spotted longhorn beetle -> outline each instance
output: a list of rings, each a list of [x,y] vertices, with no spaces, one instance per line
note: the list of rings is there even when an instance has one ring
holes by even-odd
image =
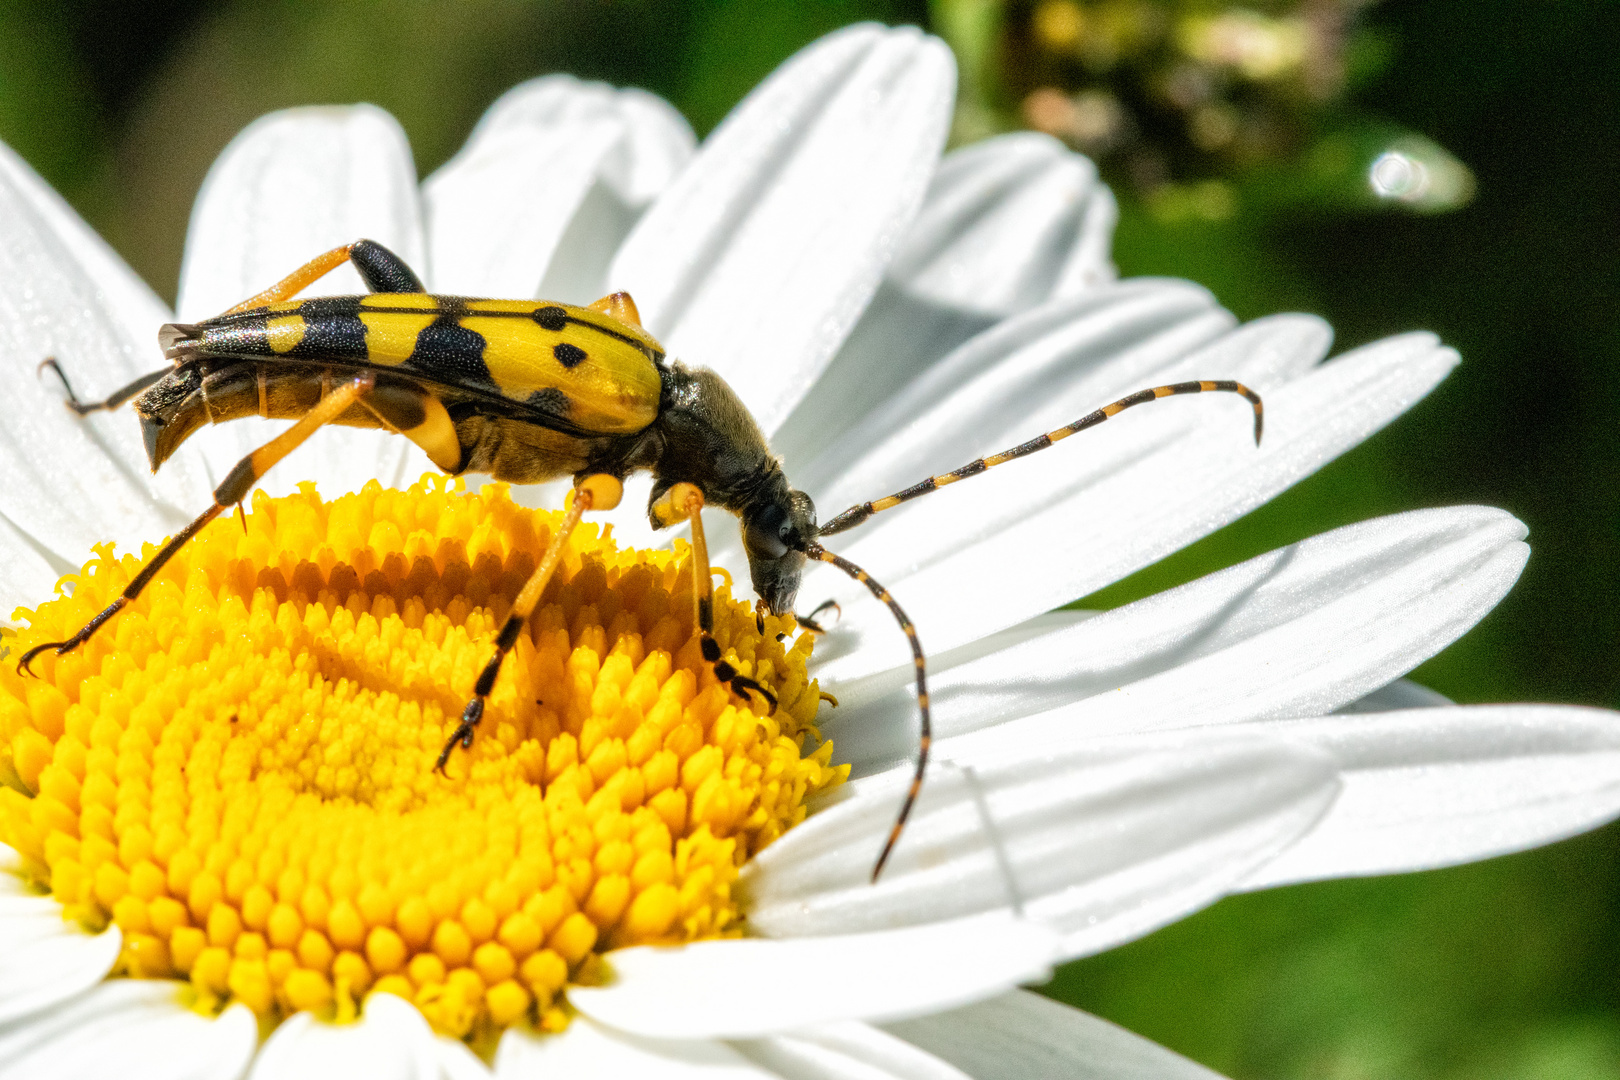
[[[921,728],[912,782],[871,875],[877,880],[917,800],[927,768],[931,731],[925,655],[911,622],[887,589],[819,542],[886,509],[1041,449],[1135,405],[1177,394],[1219,391],[1240,394],[1252,404],[1257,445],[1264,418],[1260,396],[1234,380],[1184,382],[1138,391],[1053,431],[876,500],[855,505],[819,527],[811,498],[792,487],[753,417],[720,375],[667,359],[661,344],[641,326],[633,299],[620,291],[583,308],[544,300],[476,299],[429,294],[408,264],[378,243],[363,239],[321,254],[268,289],[210,320],[162,326],[158,337],[170,366],[137,379],[99,402],[80,402],[54,359],[42,362],[63,380],[68,406],[80,415],[133,401],[154,472],[200,425],[251,416],[297,419],[294,425],[238,462],[214,492],[214,503],[155,553],[118,598],[66,641],[37,645],[22,656],[19,669],[49,648],[61,655],[75,648],[139,595],[172,556],[221,512],[240,503],[267,470],[325,424],[387,429],[413,441],[447,474],[478,472],[523,485],[572,475],[576,493],[533,574],[519,594],[435,768],[442,770],[457,744],[469,749],[501,667],[554,572],[566,540],[584,512],[616,507],[625,475],[645,468],[656,478],[648,513],[656,528],[691,522],[696,616],[703,657],[734,693],[755,693],[775,709],[775,696],[723,659],[713,633],[711,578],[699,509],[710,501],[738,515],[759,606],[775,616],[791,613],[806,559],[828,562],[858,580],[890,610],[910,642]],[[345,261],[357,268],[369,294],[292,300],[294,295]]]

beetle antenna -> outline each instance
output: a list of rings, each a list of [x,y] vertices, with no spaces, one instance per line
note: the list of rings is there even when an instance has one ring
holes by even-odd
[[[915,629],[909,618],[887,589],[856,565],[813,542],[805,550],[808,557],[833,565],[866,586],[875,597],[889,608],[909,642],[913,655],[917,696],[920,717],[917,761],[912,781],[901,808],[872,872],[871,881],[876,882],[891,854],[916,803],[924,780],[931,744],[931,715],[926,683],[926,659]]]
[[[1260,445],[1263,429],[1263,404],[1259,395],[1241,383],[1229,380],[1205,380],[1164,385],[1138,391],[1096,410],[1073,422],[999,453],[977,459],[953,471],[929,477],[914,485],[882,499],[855,505],[839,514],[820,527],[818,535],[827,536],[842,532],[862,523],[875,513],[886,510],[955,482],[984,472],[993,467],[1047,448],[1056,442],[1080,431],[1098,425],[1127,408],[1170,396],[1207,392],[1228,392],[1240,395],[1251,403],[1254,417],[1253,433],[1256,446]]]

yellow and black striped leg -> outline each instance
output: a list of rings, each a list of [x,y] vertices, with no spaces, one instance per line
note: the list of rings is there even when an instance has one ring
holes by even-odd
[[[1090,413],[1071,424],[1055,429],[1000,453],[977,459],[953,471],[933,476],[885,498],[856,505],[838,514],[819,529],[819,536],[829,536],[859,525],[873,515],[961,480],[984,472],[993,467],[1047,448],[1070,435],[1097,425],[1130,407],[1170,396],[1208,392],[1234,392],[1250,402],[1253,410],[1255,444],[1260,445],[1263,429],[1263,405],[1260,396],[1241,383],[1229,380],[1206,380],[1171,384],[1138,391]]]
[[[53,371],[61,382],[67,394],[66,404],[69,409],[82,416],[94,411],[114,409],[143,391],[169,373],[170,367],[146,374],[117,390],[101,401],[85,402],[78,398],[62,368],[54,357],[48,357],[38,365],[37,371],[42,373],[47,369]]]
[[[494,654],[482,670],[474,686],[473,696],[466,706],[456,728],[446,742],[435,764],[434,770],[442,773],[455,747],[470,748],[505,657],[515,644],[561,560],[563,549],[584,513],[589,510],[611,510],[617,506],[622,496],[622,485],[618,479],[605,474],[587,476],[575,486],[574,496],[535,570],[518,595],[506,621],[497,635]]]
[[[891,611],[907,638],[913,655],[916,692],[919,711],[918,753],[913,778],[895,822],[872,871],[871,880],[875,883],[893,851],[919,796],[926,772],[931,746],[931,712],[926,680],[926,659],[919,638],[909,618],[885,587],[870,577],[863,569],[816,544],[811,544],[806,551],[808,557],[833,565],[866,586],[871,593]]]
[[[687,519],[691,525],[693,556],[695,618],[701,637],[700,646],[704,660],[710,663],[718,680],[740,695],[750,692],[759,694],[774,712],[778,704],[776,696],[756,681],[740,674],[730,662],[723,660],[720,648],[713,635],[713,612],[712,581],[704,531],[700,512],[704,504],[703,494],[697,486],[689,483],[677,483],[652,508],[659,522],[666,527]]]
[[[90,638],[98,629],[137,597],[171,558],[192,538],[224,510],[240,504],[252,488],[272,466],[301,444],[318,428],[340,416],[373,387],[374,377],[368,373],[355,378],[325,394],[314,407],[287,430],[239,461],[214,492],[214,504],[165,544],[140,571],[119,597],[67,640],[35,646],[23,654],[18,664],[18,672],[32,674],[28,665],[38,655],[53,648],[58,656],[69,652]]]

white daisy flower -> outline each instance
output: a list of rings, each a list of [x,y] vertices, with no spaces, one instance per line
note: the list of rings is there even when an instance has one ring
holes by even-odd
[[[496,494],[458,495],[424,487],[321,504],[312,494],[260,500],[241,528],[215,523],[175,564],[190,559],[79,653],[39,660],[43,680],[0,674],[0,1076],[1199,1077],[1213,1074],[1109,1024],[1020,990],[1059,963],[1137,938],[1226,894],[1330,876],[1381,874],[1466,862],[1563,838],[1620,814],[1620,732],[1611,713],[1547,706],[1457,707],[1399,678],[1482,618],[1522,568],[1524,527],[1502,511],[1473,507],[1404,513],[1331,532],[1100,616],[1053,610],[1235,519],[1364,439],[1428,393],[1457,358],[1428,334],[1401,335],[1325,361],[1331,331],[1319,319],[1286,314],[1240,326],[1206,292],[1180,281],[1113,281],[1111,196],[1086,162],[1040,136],[1007,136],[939,157],[953,100],[954,68],[945,46],[914,30],[850,27],[788,60],[702,146],[663,101],[557,76],[524,84],[496,102],[457,157],[419,187],[398,125],[373,107],[294,110],[265,117],[227,147],[199,195],[186,250],[178,318],[206,317],[255,292],[320,250],[368,236],[402,254],[435,292],[583,301],[628,289],[645,323],[678,356],[721,372],[767,431],[824,516],[1066,422],[1129,391],[1182,379],[1240,379],[1266,395],[1267,436],[1258,450],[1245,405],[1219,398],[1154,406],[996,474],[879,515],[838,547],[893,590],[930,649],[936,755],[916,813],[878,884],[868,881],[910,777],[916,707],[908,655],[889,615],[853,582],[812,574],[801,596],[836,597],[843,618],[817,647],[809,673],[841,700],[818,714],[802,665],[807,648],[758,636],[742,605],[726,625],[785,707],[768,721],[697,691],[676,639],[660,654],[660,612],[674,611],[675,565],[666,553],[620,557],[583,541],[564,597],[518,642],[462,781],[433,778],[426,767],[486,654],[493,615],[523,545],[504,538],[545,523]],[[34,364],[53,354],[85,393],[109,390],[156,366],[152,334],[171,314],[73,212],[9,151],[0,156],[0,607],[35,634],[55,585],[96,543],[128,553],[173,531],[208,504],[210,487],[266,428],[248,421],[210,430],[149,477],[135,425],[127,415],[71,416]],[[429,467],[405,440],[325,429],[266,486],[275,494],[313,478],[328,499],[374,478],[401,485]],[[103,557],[54,605],[66,622],[139,563]],[[797,746],[814,718],[855,777]],[[742,570],[735,529],[717,518],[709,530],[718,563]],[[612,520],[620,540],[647,534],[634,490]],[[571,705],[520,700],[515,686],[555,685]],[[361,291],[348,269],[318,283],[320,293]]]

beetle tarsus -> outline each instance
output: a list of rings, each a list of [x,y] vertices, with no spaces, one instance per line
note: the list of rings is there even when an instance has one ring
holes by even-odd
[[[459,743],[463,750],[471,749],[476,728],[480,721],[484,710],[484,699],[476,696],[468,703],[456,728],[447,741],[438,757],[433,771],[446,775],[445,768],[454,749]]]
[[[18,674],[36,678],[37,674],[33,672],[30,665],[33,659],[45,651],[55,649],[60,656],[70,648],[69,642],[49,642],[34,647],[26,651],[20,658],[16,669]]]
[[[125,594],[117,598],[107,607],[93,617],[71,637],[61,642],[46,643],[29,649],[19,660],[18,673],[35,676],[29,665],[33,659],[45,651],[51,649],[59,656],[70,652],[89,639],[97,629],[120,611],[129,601],[131,597],[127,589]]]
[[[778,701],[773,693],[754,680],[742,675],[736,674],[728,682],[734,692],[738,692],[739,696],[743,696],[743,692],[751,692],[758,693],[769,705],[773,711],[778,707]]]
[[[841,607],[834,599],[828,599],[811,611],[809,615],[803,616],[795,615],[795,619],[801,628],[817,635],[825,634],[827,630],[816,618],[821,612],[831,609],[834,613],[836,618],[841,618]]]
[[[47,357],[37,365],[36,374],[42,375],[44,371],[48,369],[55,373],[67,395],[64,403],[72,410],[80,415],[85,415],[91,408],[79,400],[62,368],[55,357]]]

